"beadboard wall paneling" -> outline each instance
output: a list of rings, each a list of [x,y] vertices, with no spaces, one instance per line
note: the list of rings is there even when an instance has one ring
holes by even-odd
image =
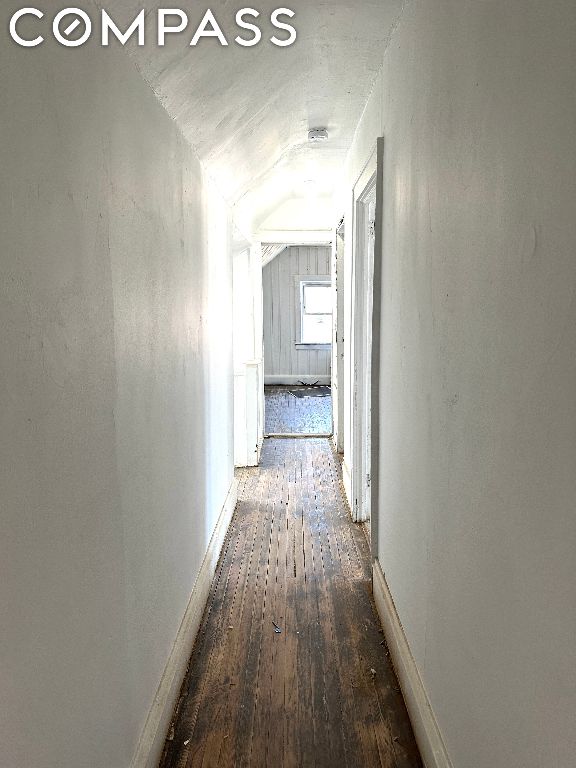
[[[294,277],[300,275],[330,275],[330,246],[290,246],[263,268],[264,329],[265,375],[278,377],[311,376],[330,376],[331,349],[297,349],[296,345],[298,302],[295,288]],[[286,383],[293,383],[287,378]]]

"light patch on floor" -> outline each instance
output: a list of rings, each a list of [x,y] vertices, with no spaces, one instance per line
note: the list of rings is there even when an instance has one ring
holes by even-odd
[[[265,434],[292,434],[329,435],[333,432],[332,415],[332,397],[297,397],[292,394],[297,388],[289,387],[272,386],[265,389]]]

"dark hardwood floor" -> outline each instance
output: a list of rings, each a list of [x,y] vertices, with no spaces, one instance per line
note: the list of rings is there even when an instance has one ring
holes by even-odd
[[[161,764],[162,768],[238,767],[267,768],[328,768],[353,767],[420,768],[421,763],[401,694],[389,660],[372,598],[369,548],[361,527],[352,523],[342,495],[338,463],[326,438],[305,439],[277,439],[265,441],[261,467],[240,471],[240,498],[223,550]]]

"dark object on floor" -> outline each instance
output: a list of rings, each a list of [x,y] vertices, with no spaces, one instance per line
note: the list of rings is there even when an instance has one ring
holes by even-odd
[[[328,386],[315,386],[313,387],[304,387],[297,389],[289,390],[292,395],[299,398],[310,397],[327,397],[331,395],[331,388]]]

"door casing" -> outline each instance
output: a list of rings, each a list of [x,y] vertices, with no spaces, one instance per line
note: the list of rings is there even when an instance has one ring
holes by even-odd
[[[354,247],[352,271],[353,294],[352,299],[352,437],[353,454],[352,463],[352,516],[356,522],[365,522],[371,519],[371,437],[372,423],[371,416],[372,394],[372,327],[376,192],[377,175],[374,155],[365,172],[360,178],[355,188],[354,219]]]

